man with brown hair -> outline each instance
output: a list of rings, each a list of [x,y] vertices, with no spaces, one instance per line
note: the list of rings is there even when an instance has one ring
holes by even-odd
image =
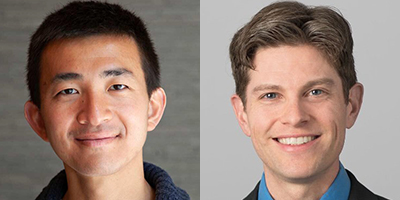
[[[230,45],[230,55],[237,92],[230,98],[237,118],[244,133],[251,138],[254,147],[263,164],[264,173],[256,188],[244,199],[385,199],[374,194],[357,181],[352,173],[345,169],[338,159],[344,144],[346,130],[354,125],[361,107],[363,96],[363,85],[357,81],[353,56],[353,42],[348,22],[338,13],[326,7],[308,7],[298,2],[278,2],[264,8],[247,24],[236,33]]]

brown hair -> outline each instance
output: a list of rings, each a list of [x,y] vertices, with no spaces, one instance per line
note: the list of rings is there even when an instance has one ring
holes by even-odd
[[[248,72],[250,68],[254,71],[253,60],[258,48],[276,47],[282,45],[310,45],[316,48],[325,55],[328,60],[338,73],[341,79],[346,102],[347,103],[350,88],[357,82],[356,72],[354,67],[353,48],[353,40],[349,23],[337,12],[327,7],[308,7],[303,4],[296,2],[278,2],[265,7],[256,14],[249,23],[248,23],[235,34],[230,45],[230,55],[232,70],[236,86],[236,93],[242,100],[245,105],[246,101],[246,90],[249,80]]]

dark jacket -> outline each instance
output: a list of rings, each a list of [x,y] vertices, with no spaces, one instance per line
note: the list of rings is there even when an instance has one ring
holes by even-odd
[[[383,200],[387,199],[374,194],[359,182],[358,181],[355,177],[350,171],[346,170],[351,182],[351,187],[350,191],[349,198],[348,200]],[[244,200],[258,200],[258,193],[260,182],[258,182],[258,183],[254,189]]]
[[[167,172],[160,168],[152,164],[148,163],[144,163],[144,170],[145,178],[151,187],[155,189],[156,200],[190,200],[189,195],[183,190],[175,185],[170,177]],[[35,200],[61,200],[64,196],[67,191],[67,182],[65,170],[63,170],[51,180],[48,186],[47,185]]]

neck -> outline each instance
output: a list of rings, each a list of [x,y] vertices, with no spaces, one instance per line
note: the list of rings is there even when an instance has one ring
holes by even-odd
[[[87,176],[80,174],[65,164],[64,165],[67,176],[68,190],[63,199],[63,200],[82,199],[82,200],[89,199],[103,200],[108,199],[122,199],[139,200],[155,199],[155,191],[147,182],[144,177],[143,162],[141,158],[137,161],[133,160],[117,172],[109,175],[101,176]]]
[[[268,190],[271,195],[274,199],[297,200],[304,199],[319,200],[329,188],[335,179],[339,171],[339,160],[338,160],[327,169],[313,176],[302,179],[283,179],[271,172],[264,166],[265,178]]]

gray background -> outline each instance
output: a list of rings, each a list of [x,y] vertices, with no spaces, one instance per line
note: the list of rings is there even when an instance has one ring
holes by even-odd
[[[304,0],[303,3],[311,5],[326,5],[333,6],[339,9],[352,26],[355,44],[354,53],[359,81],[363,83],[365,87],[364,101],[358,121],[352,129],[348,130],[345,147],[341,155],[341,160],[346,168],[352,171],[363,184],[376,193],[391,199],[400,199],[398,189],[400,177],[400,163],[398,143],[400,139],[399,123],[400,119],[399,66],[399,53],[400,37],[398,2],[385,0],[377,1],[356,1],[338,0],[334,1]],[[237,122],[230,104],[230,97],[234,92],[234,82],[231,74],[228,50],[230,41],[236,31],[246,23],[263,7],[271,3],[271,1],[259,0],[255,1],[229,0],[214,1],[210,0],[201,0],[201,140],[201,199],[243,199],[255,186],[262,174],[262,164],[253,149],[250,138],[243,134]]]
[[[160,58],[162,79],[162,86],[166,90],[168,103],[163,119],[155,131],[149,133],[144,152],[144,159],[160,166],[170,173],[175,183],[187,191],[194,200],[200,199],[200,185],[199,103],[199,79],[200,35],[199,8],[200,4],[198,0],[121,0],[112,2],[117,2],[127,9],[135,11],[145,22],[153,39]],[[0,200],[34,199],[55,174],[63,168],[62,163],[53,152],[49,144],[43,141],[33,132],[24,118],[23,106],[28,97],[28,92],[25,85],[26,54],[30,36],[39,25],[47,14],[65,5],[68,1],[54,0],[0,0],[0,150]]]

